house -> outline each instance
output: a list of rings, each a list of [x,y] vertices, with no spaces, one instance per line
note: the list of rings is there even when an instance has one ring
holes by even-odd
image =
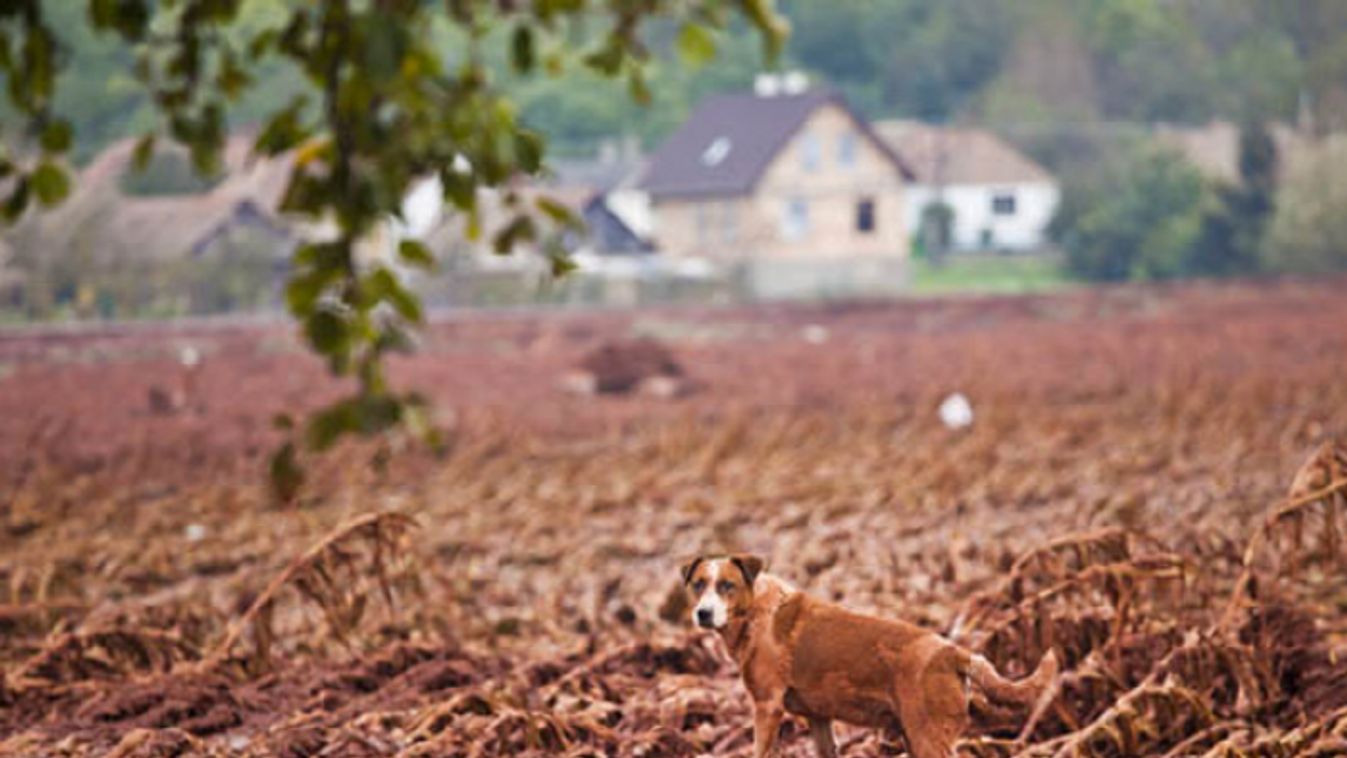
[[[583,252],[606,256],[646,255],[654,251],[651,235],[651,218],[648,197],[637,185],[646,165],[634,142],[624,141],[621,147],[606,143],[595,159],[561,159],[550,162],[552,177],[542,185],[542,193],[571,207],[586,223],[587,233],[572,246],[572,252]]]
[[[929,207],[942,201],[952,212],[949,231],[952,250],[1028,251],[1044,248],[1047,228],[1060,200],[1060,187],[1052,174],[988,130],[975,128],[932,125],[913,121],[899,120],[876,123],[875,130],[892,150],[900,156],[916,175],[904,202],[904,216],[907,227],[915,233],[921,229],[923,216]]]
[[[289,176],[288,161],[251,158],[251,138],[237,134],[226,141],[222,158],[224,170],[216,181],[193,178],[185,153],[176,146],[160,147],[143,174],[131,167],[136,140],[122,140],[108,147],[81,171],[73,195],[59,207],[27,218],[16,236],[37,238],[49,250],[87,249],[97,263],[164,263],[196,258],[215,253],[227,254],[230,246],[246,237],[276,249],[275,258],[283,262],[295,236],[276,213]],[[180,187],[179,175],[189,177],[195,184],[190,188]],[[159,178],[147,182],[145,175]]]
[[[1202,126],[1189,126],[1169,124],[1156,124],[1152,130],[1152,137],[1158,144],[1178,152],[1205,176],[1219,182],[1237,184],[1240,180],[1239,156],[1240,146],[1240,127],[1231,121],[1214,120]],[[1279,171],[1283,176],[1291,164],[1311,151],[1315,141],[1307,130],[1299,129],[1284,123],[1272,123],[1268,128],[1277,151]]]
[[[910,234],[903,215],[904,186],[911,175],[904,163],[834,91],[809,87],[798,74],[782,78],[760,78],[753,93],[712,96],[701,103],[687,121],[654,152],[639,186],[649,197],[653,220],[653,236],[659,251],[670,256],[701,258],[723,264],[753,261],[781,273],[791,264],[835,262],[863,258],[902,261],[908,253]]]
[[[289,177],[289,161],[252,158],[250,136],[234,134],[224,143],[222,175],[208,181],[194,177],[185,151],[173,145],[160,147],[143,173],[132,167],[135,140],[122,140],[108,147],[80,172],[72,194],[61,206],[39,213],[30,213],[7,237],[17,251],[42,251],[27,257],[45,269],[30,275],[63,291],[79,288],[87,291],[107,312],[203,312],[264,306],[277,298],[298,232],[277,213]]]

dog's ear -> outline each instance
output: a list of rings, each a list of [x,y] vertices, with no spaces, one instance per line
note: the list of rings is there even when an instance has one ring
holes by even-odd
[[[753,584],[755,579],[761,572],[764,567],[764,562],[760,557],[752,555],[740,554],[731,557],[731,562],[741,570],[750,588]]]
[[[686,562],[680,569],[684,585],[689,583],[693,574],[697,567],[704,559],[699,555]]]

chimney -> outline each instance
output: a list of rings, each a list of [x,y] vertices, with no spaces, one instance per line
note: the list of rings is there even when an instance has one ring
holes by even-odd
[[[797,71],[791,71],[784,74],[781,80],[784,94],[789,95],[797,95],[805,92],[808,88],[809,83],[808,78],[803,72]]]
[[[767,98],[779,95],[783,87],[782,78],[776,74],[770,73],[762,73],[755,76],[754,87],[754,92],[758,97]]]

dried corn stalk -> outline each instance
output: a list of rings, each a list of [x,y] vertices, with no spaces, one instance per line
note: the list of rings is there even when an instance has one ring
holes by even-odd
[[[347,642],[361,621],[368,603],[371,579],[391,609],[394,603],[392,564],[407,556],[406,535],[418,524],[410,517],[394,511],[363,516],[339,527],[285,567],[231,627],[225,638],[211,651],[206,661],[208,668],[225,662],[245,633],[251,629],[254,645],[245,663],[250,670],[263,670],[269,666],[271,645],[274,639],[273,619],[277,601],[287,586],[320,609],[327,622],[328,629],[339,641]]]

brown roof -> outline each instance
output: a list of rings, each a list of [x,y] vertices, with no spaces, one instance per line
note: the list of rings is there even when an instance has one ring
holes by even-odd
[[[779,151],[818,108],[829,104],[841,107],[904,176],[911,176],[901,158],[893,153],[871,130],[868,124],[850,108],[840,95],[828,89],[816,88],[801,93],[764,96],[753,94],[732,94],[711,96],[702,101],[687,121],[655,151],[640,186],[654,196],[740,195],[749,194]],[[723,158],[715,163],[702,158],[717,141],[724,145]]]
[[[285,233],[277,212],[289,176],[289,160],[251,158],[251,136],[235,134],[226,141],[223,158],[225,177],[208,191],[195,194],[152,196],[126,195],[121,186],[122,177],[130,167],[135,140],[122,140],[108,147],[81,171],[72,196],[58,208],[29,216],[16,232],[16,239],[54,249],[86,249],[100,259],[153,261],[180,259],[199,252],[228,225],[237,221],[259,225],[280,235]]]
[[[1048,171],[991,132],[984,129],[935,125],[905,120],[876,122],[875,131],[913,170],[919,182],[930,184],[1042,183],[1056,181]]]

